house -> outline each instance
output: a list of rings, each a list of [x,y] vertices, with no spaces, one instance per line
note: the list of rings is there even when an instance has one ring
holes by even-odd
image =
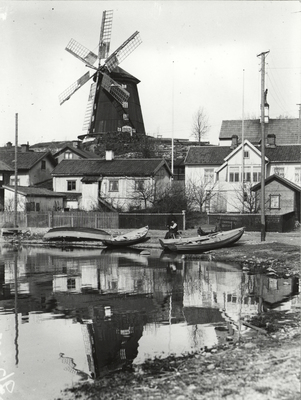
[[[281,215],[285,214],[294,213],[297,220],[300,221],[300,200],[301,186],[294,183],[287,179],[276,174],[274,174],[265,179],[265,196],[266,204],[265,215]],[[255,192],[259,192],[257,197],[260,198],[261,182],[259,182],[250,189]]]
[[[17,152],[18,185],[23,186],[32,186],[38,183],[45,181],[51,177],[51,173],[54,168],[56,164],[55,160],[50,152],[41,152],[37,153],[29,150],[29,145],[21,145],[21,151]],[[2,150],[0,152],[0,160],[7,165],[14,169],[15,169],[15,152],[13,147],[12,149]],[[14,171],[10,175],[9,184],[13,185],[15,178]]]
[[[248,140],[244,140],[244,146],[238,143],[237,135],[233,136],[231,146],[203,146],[190,148],[185,160],[185,185],[188,190],[189,185],[196,184],[203,187],[206,191],[210,192],[206,206],[207,210],[211,212],[240,212],[245,211],[254,212],[255,203],[253,203],[252,193],[250,190],[251,186],[261,181],[261,147],[253,144]],[[275,174],[287,179],[296,185],[300,185],[301,179],[300,154],[301,144],[287,145],[280,145],[276,144],[276,138],[273,134],[265,148],[265,177]]]
[[[10,178],[10,177],[14,172],[14,168],[6,164],[5,162],[1,161],[1,154],[0,156],[0,211],[3,211],[4,209],[4,192],[3,185],[8,184],[9,184]]]
[[[66,145],[54,154],[53,155],[58,165],[63,159],[69,160],[73,159],[73,160],[77,159],[100,158],[99,156],[92,152],[81,149],[79,147],[69,146],[71,145]]]
[[[52,178],[51,173],[56,164],[55,160],[50,152],[44,152],[36,153],[29,150],[29,144],[21,146],[20,151],[18,148],[17,157],[17,184],[20,186],[33,186],[47,181]],[[5,208],[4,197],[4,192],[3,185],[15,185],[15,150],[13,146],[9,146],[5,148],[1,148],[0,155],[0,210]]]
[[[167,163],[164,159],[114,159],[114,155],[112,151],[106,151],[106,159],[96,159],[64,160],[60,162],[52,172],[53,180],[53,189],[57,192],[65,192],[67,196],[76,194],[78,197],[77,205],[73,203],[72,208],[78,208],[86,210],[98,209],[104,202],[117,209],[126,211],[132,207],[139,209],[148,207],[154,198],[170,184],[172,175],[169,167]]]
[[[301,144],[301,118],[293,119],[284,118],[286,119],[269,119],[267,124],[265,123],[265,137],[269,139],[269,135],[276,135],[278,145],[284,145]],[[222,122],[219,139],[225,145],[231,143],[233,135],[238,137],[238,143],[241,143],[242,133],[242,120],[224,120]],[[262,135],[261,130],[261,124],[259,119],[252,119],[250,120],[244,120],[244,139],[249,140],[252,144],[256,145],[260,144]]]
[[[50,211],[63,209],[64,203],[64,199],[65,195],[61,193],[57,193],[46,189],[33,187],[21,186],[17,186],[17,211],[28,211]],[[5,211],[14,211],[15,193],[15,187],[10,185],[3,185],[4,197]]]

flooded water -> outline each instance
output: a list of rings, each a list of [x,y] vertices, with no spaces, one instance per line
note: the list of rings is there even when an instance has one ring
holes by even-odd
[[[116,369],[129,368],[150,358],[167,356],[171,354],[179,355],[225,342],[230,329],[234,329],[241,317],[272,308],[292,309],[299,304],[298,282],[296,278],[283,279],[249,274],[238,265],[184,257],[165,253],[160,250],[151,250],[149,254],[142,255],[140,250],[67,249],[36,247],[18,247],[0,243],[0,399],[15,399],[46,400],[60,397],[60,391],[81,381],[89,381]]]

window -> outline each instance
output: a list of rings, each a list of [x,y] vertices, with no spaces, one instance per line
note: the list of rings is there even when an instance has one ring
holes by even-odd
[[[275,174],[283,178],[284,178],[284,167],[275,167],[274,170],[274,174]]]
[[[239,182],[239,168],[237,167],[230,167],[229,177],[229,181],[232,182]]]
[[[270,209],[280,209],[280,195],[270,195]]]
[[[253,172],[253,182],[259,182],[261,179],[261,172]]]
[[[10,185],[15,185],[15,177],[13,176],[11,177],[10,178]],[[17,180],[17,184],[19,187],[20,183],[20,179],[18,176]]]
[[[76,287],[76,283],[74,278],[68,278],[67,281],[67,289],[75,289]]]
[[[136,191],[140,191],[144,190],[144,180],[136,180],[135,183],[135,189]]]
[[[123,108],[128,108],[128,102],[123,102],[122,105]]]
[[[27,202],[26,205],[26,210],[27,212],[34,211],[35,211],[35,203],[33,202]]]
[[[3,175],[4,174],[0,173],[0,181],[3,181]]]
[[[66,159],[72,159],[73,157],[73,153],[69,152],[65,152],[64,157]]]
[[[210,168],[211,169],[205,169],[204,172],[204,182],[207,183],[213,183],[214,181],[214,169]]]
[[[249,151],[244,151],[244,158],[249,158]]]
[[[129,119],[129,118],[128,114],[123,114],[123,120],[128,121]]]
[[[41,162],[41,169],[44,170],[46,169],[46,162],[47,161],[43,160]]]
[[[246,168],[245,172],[244,173],[244,181],[247,182],[251,182],[251,172],[250,168]]]
[[[301,178],[301,168],[297,167],[295,169],[295,183],[299,184],[300,186]]]
[[[119,188],[119,184],[118,180],[110,180],[109,183],[109,191],[112,192],[118,192]]]
[[[74,180],[70,181],[67,181],[67,191],[71,191],[76,190],[76,181]]]

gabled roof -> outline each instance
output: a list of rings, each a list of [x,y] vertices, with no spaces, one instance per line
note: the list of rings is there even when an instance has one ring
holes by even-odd
[[[40,188],[32,186],[18,186],[17,188],[17,192],[25,196],[33,196],[54,197],[64,197],[66,193],[54,192],[52,191],[44,188]],[[8,190],[13,191],[15,190],[15,186],[11,185],[3,185],[3,188]]]
[[[54,166],[55,162],[50,152],[33,152],[29,151],[27,152],[18,152],[17,155],[18,170],[29,170],[36,164],[44,158],[46,157],[50,157]],[[15,164],[14,162],[15,158],[15,153],[13,152],[4,152],[0,151],[0,157],[1,161],[2,161],[11,167],[14,168]]]
[[[4,161],[0,160],[0,171],[10,171],[10,172],[14,171],[14,167],[11,166],[5,163]],[[1,156],[1,152],[0,154],[0,158],[2,158]]]
[[[285,178],[279,176],[279,175],[274,174],[265,179],[265,186],[271,182],[275,180],[287,187],[295,191],[300,193],[301,191],[301,187],[297,185]],[[260,189],[261,187],[261,182],[259,182],[251,188],[252,191],[256,191]]]
[[[58,157],[61,154],[67,151],[69,151],[78,155],[83,158],[95,158],[100,159],[100,157],[94,153],[77,148],[71,145],[66,145],[54,154],[53,155],[54,157]]]
[[[208,165],[215,165],[219,166],[223,163],[226,156],[232,152],[232,149],[228,146],[195,146],[189,148],[188,152],[184,161],[185,165],[193,165],[197,164]]]
[[[228,146],[197,146],[189,148],[185,161],[185,165],[210,165],[221,166],[238,151],[241,151],[242,144],[233,149]],[[265,147],[265,157],[268,162],[297,163],[301,160],[301,144],[295,144],[293,145],[284,145],[273,147]],[[255,146],[247,140],[244,141],[256,152],[261,156],[261,146]]]
[[[265,124],[265,135],[272,134],[276,135],[276,145],[291,144],[298,143],[300,140],[301,119],[269,119],[269,123]],[[223,120],[219,136],[219,140],[231,140],[233,135],[237,135],[239,141],[241,141],[242,131],[242,120]],[[244,138],[247,139],[254,144],[260,143],[261,139],[261,125],[259,119],[244,120]]]
[[[142,177],[153,176],[162,167],[166,168],[171,175],[171,172],[168,165],[164,159],[115,159],[110,161],[102,159],[97,160],[93,159],[85,159],[83,160],[64,160],[56,166],[52,173],[53,176],[80,176],[91,175],[93,176],[98,175],[116,177],[120,176],[137,177]]]

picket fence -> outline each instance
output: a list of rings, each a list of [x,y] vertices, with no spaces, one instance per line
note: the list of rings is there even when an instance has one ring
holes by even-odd
[[[48,228],[65,226],[68,227],[88,227],[100,229],[134,229],[148,225],[152,229],[166,229],[166,221],[169,214],[163,213],[142,213],[88,212],[79,211],[57,212],[50,211],[48,212],[17,212],[17,226],[22,229],[27,228]],[[0,212],[0,227],[14,227],[15,217],[14,212]],[[185,215],[178,213],[173,214],[177,218],[179,229],[185,229]]]

